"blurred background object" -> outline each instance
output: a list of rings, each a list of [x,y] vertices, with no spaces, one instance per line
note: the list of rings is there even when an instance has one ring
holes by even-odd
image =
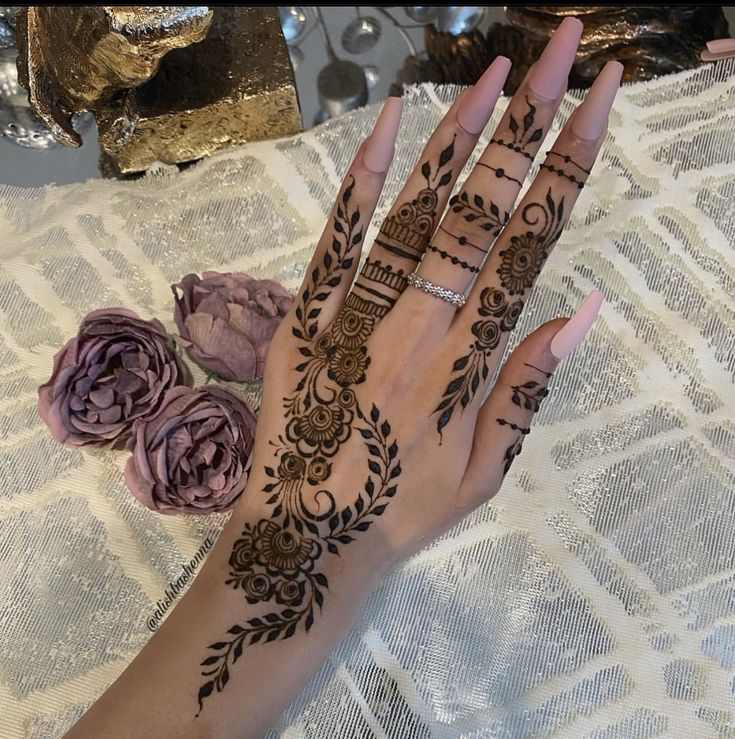
[[[656,6],[644,5],[622,6],[505,6],[506,22],[495,22],[483,33],[468,21],[466,30],[461,28],[464,19],[477,17],[478,8],[462,8],[463,14],[452,12],[453,8],[442,8],[435,24],[427,26],[425,36],[426,58],[408,57],[396,78],[397,86],[424,81],[472,85],[496,55],[505,55],[514,63],[505,88],[506,95],[514,93],[532,63],[536,60],[555,29],[566,16],[578,16],[585,26],[577,58],[570,75],[569,86],[573,88],[587,88],[608,60],[618,60],[625,65],[624,82],[641,81],[699,66],[702,62],[700,54],[709,40],[729,36],[728,20],[724,11],[725,6],[734,18],[733,6],[700,5]]]
[[[234,7],[180,6],[26,6],[13,19],[18,52],[18,80],[28,91],[31,107],[59,143],[76,148],[83,141],[72,125],[72,115],[91,110],[96,118],[100,149],[121,173],[139,172],[158,162],[172,164],[193,161],[224,147],[259,139],[286,136],[302,129],[291,65],[276,8],[263,6]]]
[[[315,125],[353,109],[401,93],[403,85],[424,82],[472,85],[497,53],[509,56],[514,63],[505,92],[512,93],[558,23],[567,15],[577,15],[586,23],[580,51],[570,78],[570,87],[586,87],[609,58],[623,61],[626,81],[641,80],[699,65],[707,41],[729,35],[728,18],[735,20],[734,6],[322,6],[180,6],[163,9],[140,6],[139,25],[164,11],[176,17],[184,47],[160,51],[173,41],[171,34],[151,31],[141,47],[159,55],[148,64],[161,67],[141,83],[109,98],[99,82],[94,100],[103,100],[103,114],[98,114],[99,137],[92,117],[75,113],[71,123],[84,140],[86,152],[59,150],[48,130],[31,112],[26,96],[12,75],[14,8],[0,8],[0,172],[0,182],[35,184],[51,181],[73,181],[81,176],[120,176],[120,170],[134,171],[158,162],[187,162],[226,146],[261,137],[275,138]],[[229,82],[227,65],[253,64],[256,72],[241,75],[240,85]],[[269,94],[255,92],[282,83],[280,103],[274,103],[275,116],[267,111]],[[136,7],[111,7],[121,29],[126,27],[119,19],[124,13],[130,24],[135,20]],[[258,24],[252,20],[256,7],[269,15],[271,26],[258,36]],[[92,60],[101,58],[102,41],[90,45],[89,33],[80,35]],[[81,13],[80,6],[51,6],[40,13]],[[70,113],[85,106],[68,100],[61,105]],[[99,163],[90,150],[100,145],[107,153]],[[60,58],[63,42],[50,51],[50,58]],[[43,160],[47,173],[40,173],[32,166]],[[103,13],[102,9],[87,5],[87,13]],[[227,12],[228,24],[216,21]],[[205,30],[203,41],[194,39]]]

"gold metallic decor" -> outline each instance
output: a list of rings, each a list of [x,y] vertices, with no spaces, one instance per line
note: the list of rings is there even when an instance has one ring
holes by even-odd
[[[708,40],[729,36],[728,25],[721,6],[700,5],[660,6],[641,5],[621,6],[510,6],[505,6],[509,24],[494,23],[484,36],[477,30],[456,35],[438,30],[433,24],[425,27],[426,57],[409,56],[396,80],[398,86],[423,81],[469,85],[474,84],[491,60],[498,54],[508,56],[513,64],[505,89],[506,94],[513,93],[563,18],[569,15],[579,17],[585,26],[577,58],[570,75],[570,87],[588,87],[608,60],[620,60],[625,66],[624,81],[639,81],[701,65],[699,55]]]
[[[524,74],[538,55],[529,48],[541,49],[563,18],[570,15],[578,17],[585,25],[576,61],[570,76],[570,84],[574,87],[588,87],[608,60],[617,60],[624,64],[624,81],[641,81],[701,65],[700,53],[708,40],[729,35],[727,23],[721,5],[680,5],[570,6],[507,6],[507,18],[520,38],[515,53],[520,62],[516,75]]]
[[[172,164],[194,160],[225,147],[259,139],[286,136],[301,130],[301,119],[291,66],[275,6],[167,6],[28,6],[16,17],[19,79],[28,90],[31,104],[59,142],[76,147],[82,143],[71,122],[73,113],[92,110],[96,117],[101,148],[121,173],[142,171],[156,161]]]

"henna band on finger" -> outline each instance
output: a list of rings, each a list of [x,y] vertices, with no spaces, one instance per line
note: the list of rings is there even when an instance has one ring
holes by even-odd
[[[521,187],[523,183],[519,180],[511,176],[506,173],[505,169],[492,167],[492,166],[483,162],[478,161],[476,165],[485,167],[494,172],[497,178],[504,178],[508,180],[516,183]],[[492,141],[495,143],[502,143],[498,142]]]
[[[479,273],[481,269],[460,259],[437,247],[430,243],[427,247],[427,251],[432,251],[440,255],[441,258],[449,260],[453,264],[457,265],[473,273]]]
[[[540,165],[540,169],[545,169],[553,173],[555,173],[560,177],[566,179],[577,186],[580,190],[584,187],[585,181],[567,173],[563,170],[545,162]]]
[[[477,250],[484,254],[488,254],[488,250],[484,249],[481,247],[469,241],[466,236],[457,236],[449,231],[441,224],[438,228],[453,238],[457,241],[459,245],[464,246],[468,246]]]
[[[547,153],[547,158],[551,155],[557,156],[563,159],[565,163],[570,163],[582,171],[589,176],[592,170],[586,169],[574,161],[569,155],[565,155],[550,149]]]
[[[583,188],[587,178],[590,174],[590,170],[586,169],[574,161],[569,155],[565,155],[555,151],[551,150],[547,153],[547,158],[552,155],[560,158],[567,164],[571,164],[586,174],[584,177],[577,176],[568,173],[560,167],[554,165],[546,162],[542,163],[540,167],[558,175],[559,177],[564,178],[576,185],[579,190]]]

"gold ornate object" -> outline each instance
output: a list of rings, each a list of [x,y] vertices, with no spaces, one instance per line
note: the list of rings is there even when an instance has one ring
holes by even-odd
[[[701,63],[699,54],[709,39],[729,36],[728,25],[721,6],[506,6],[506,14],[511,25],[494,23],[484,36],[477,31],[455,35],[440,31],[430,24],[425,29],[426,58],[408,57],[396,80],[399,85],[425,81],[469,85],[475,83],[486,66],[498,53],[507,56],[514,62],[504,91],[508,94],[515,92],[530,66],[538,57],[554,30],[565,16],[572,15],[580,18],[585,26],[579,52],[570,76],[570,87],[588,87],[607,61],[615,58],[625,65],[624,77],[626,81],[643,80],[697,66]]]
[[[156,161],[172,164],[195,160],[222,148],[254,140],[286,136],[302,130],[293,72],[275,6],[235,6],[156,8],[137,6],[105,8],[77,7],[28,8],[24,13],[25,33],[20,44],[31,104],[45,112],[44,118],[62,143],[78,145],[78,137],[70,125],[70,113],[92,109],[96,115],[101,149],[113,162],[104,162],[104,170],[125,173],[142,171]],[[106,36],[89,33],[88,38],[104,38],[104,42],[85,42],[75,49],[77,64],[85,73],[70,82],[65,75],[75,76],[74,65],[65,66],[64,55],[50,49],[57,37],[48,19],[41,34],[37,18],[49,19],[55,10],[65,17],[64,36],[76,26],[68,18],[94,10],[103,12],[107,29],[113,17],[118,25]],[[138,29],[121,41],[119,28]],[[158,12],[158,26],[152,28]]]
[[[170,51],[203,40],[212,21],[212,11],[204,7],[29,6],[19,11],[15,21],[19,52],[18,63],[19,82],[29,90],[29,99],[34,111],[48,126],[57,140],[68,146],[80,146],[82,141],[72,127],[71,118],[74,113],[95,109],[107,103],[122,89],[132,88],[146,82],[157,70],[163,55]]]
[[[685,5],[571,6],[510,6],[506,8],[507,17],[520,40],[515,55],[520,63],[516,75],[523,75],[560,22],[567,16],[574,16],[583,21],[585,28],[569,83],[575,87],[588,87],[608,60],[617,60],[624,63],[624,81],[640,81],[698,66],[702,63],[699,55],[708,40],[729,35],[728,26],[721,5]],[[529,50],[535,48],[534,52],[528,57]]]

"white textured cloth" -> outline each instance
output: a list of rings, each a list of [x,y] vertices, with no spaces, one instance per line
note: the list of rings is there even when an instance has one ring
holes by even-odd
[[[566,230],[545,268],[517,330],[518,335],[557,315],[568,315],[594,286],[607,298],[590,338],[558,370],[533,430],[498,497],[395,572],[371,597],[355,629],[268,736],[285,738],[418,737],[707,737],[735,735],[735,166],[735,63],[731,61],[623,88],[614,107],[608,141]],[[128,664],[150,636],[146,621],[208,534],[217,535],[225,517],[175,518],[158,515],[137,504],[122,482],[125,454],[70,450],[54,442],[36,413],[36,386],[48,378],[53,354],[94,307],[125,305],[173,328],[170,284],[191,270],[241,270],[297,287],[347,165],[379,111],[372,105],[297,136],[224,151],[178,174],[158,173],[134,182],[102,181],[36,189],[0,188],[0,737],[59,737]],[[457,88],[425,85],[409,89],[391,177],[373,221],[368,242]],[[570,113],[578,93],[565,99],[557,124]],[[485,143],[506,104],[504,100],[482,139]]]

